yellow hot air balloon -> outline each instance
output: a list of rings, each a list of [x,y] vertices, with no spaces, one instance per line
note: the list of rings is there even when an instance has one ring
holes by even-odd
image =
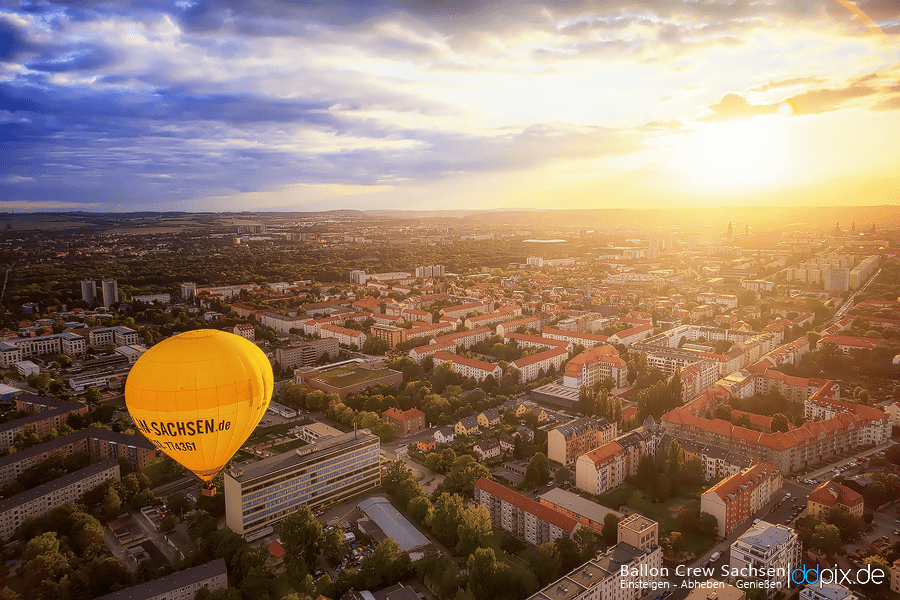
[[[203,492],[208,495],[216,494],[210,483],[251,434],[267,410],[273,390],[273,372],[267,357],[255,344],[237,335],[219,330],[203,329],[182,333],[158,343],[143,354],[131,369],[126,382],[125,395],[128,410],[139,430],[158,448],[191,471],[206,483]]]

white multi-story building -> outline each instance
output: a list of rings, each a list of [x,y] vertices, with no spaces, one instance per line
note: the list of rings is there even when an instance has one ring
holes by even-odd
[[[108,308],[110,306],[114,303],[118,302],[118,294],[117,281],[114,279],[106,279],[101,281],[103,301],[103,306]]]
[[[196,292],[197,286],[195,282],[183,282],[180,286],[180,294],[182,299],[187,300],[195,296]]]
[[[337,436],[326,438],[292,452],[287,452],[256,462],[239,463],[225,472],[226,526],[244,537],[270,530],[284,517],[294,512],[301,503],[313,509],[343,501],[380,485],[380,438],[363,429]]]
[[[445,267],[442,265],[436,265],[432,266],[421,266],[416,268],[415,275],[418,278],[426,278],[443,277],[445,274]]]
[[[616,442],[612,441],[578,457],[575,464],[576,474],[576,488],[592,494],[602,494],[624,483],[626,474],[625,459],[625,454],[622,447]]]
[[[367,278],[366,272],[362,270],[352,270],[350,273],[350,283],[355,283],[361,285],[365,285]]]
[[[289,334],[291,329],[299,329],[302,327],[301,322],[305,320],[305,317],[297,316],[288,316],[273,312],[258,312],[256,317],[260,324],[274,329],[277,334],[284,336]]]
[[[621,387],[626,384],[628,371],[626,362],[620,358],[618,351],[610,345],[592,347],[577,355],[566,364],[563,380],[563,386],[579,389],[584,385],[592,389],[606,378],[610,378],[616,387]]]
[[[858,600],[858,598],[854,593],[844,586],[834,583],[823,583],[819,582],[814,585],[808,585],[799,591],[799,600]]]
[[[167,293],[159,293],[157,294],[145,294],[135,295],[132,297],[132,301],[145,303],[149,304],[155,302],[165,305],[171,304],[171,294]]]
[[[801,563],[801,549],[796,532],[792,529],[779,524],[771,524],[764,520],[752,526],[731,545],[729,572],[744,574],[743,579],[757,579],[768,583],[772,587],[764,588],[770,597],[780,590],[787,590],[790,586],[790,571]],[[732,582],[741,577],[731,577]]]
[[[528,382],[536,380],[549,373],[551,369],[559,371],[565,363],[568,358],[569,354],[566,348],[555,348],[524,357],[512,362],[511,365],[520,371],[520,382]]]
[[[475,486],[474,493],[475,501],[485,506],[490,514],[493,525],[510,533],[516,537],[536,546],[564,537],[570,537],[580,525],[575,519],[554,510],[493,481],[481,477]]]
[[[71,356],[83,355],[86,350],[86,340],[81,336],[71,333],[65,332],[58,334],[52,334],[28,338],[15,338],[0,342],[0,364],[4,367],[10,367],[28,357],[62,353]]]
[[[498,381],[502,375],[502,371],[499,365],[465,357],[443,351],[440,351],[433,354],[433,358],[435,366],[448,361],[452,366],[454,371],[467,378],[472,377],[479,381],[483,381],[486,377],[490,376]]]
[[[320,334],[322,338],[334,338],[338,340],[338,343],[350,347],[355,345],[357,349],[361,349],[367,338],[366,334],[362,332],[328,324],[323,324],[320,329]]]

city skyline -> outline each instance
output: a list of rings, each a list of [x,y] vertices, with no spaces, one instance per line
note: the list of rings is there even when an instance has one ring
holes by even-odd
[[[897,139],[900,134],[900,91],[897,87],[900,11],[887,0],[706,3],[649,0],[559,5],[528,1],[501,5],[482,3],[337,2],[311,6],[223,2],[80,3],[77,7],[38,2],[0,6],[0,129],[5,158],[0,173],[0,212],[54,210],[123,211],[382,210],[656,207],[788,204],[900,204]]]

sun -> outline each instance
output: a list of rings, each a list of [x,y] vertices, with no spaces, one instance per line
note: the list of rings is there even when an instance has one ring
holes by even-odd
[[[794,162],[790,137],[779,116],[736,119],[720,122],[695,124],[692,131],[682,134],[672,147],[673,154],[668,166],[669,170],[684,179],[691,187],[701,190],[732,192],[738,193],[759,188],[772,187],[785,182]]]

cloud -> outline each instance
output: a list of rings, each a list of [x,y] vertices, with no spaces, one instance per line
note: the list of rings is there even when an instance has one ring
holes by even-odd
[[[777,106],[773,105],[756,105],[750,104],[744,96],[733,93],[728,93],[715,103],[707,107],[713,113],[703,118],[706,120],[721,120],[733,118],[744,118],[777,113]]]

